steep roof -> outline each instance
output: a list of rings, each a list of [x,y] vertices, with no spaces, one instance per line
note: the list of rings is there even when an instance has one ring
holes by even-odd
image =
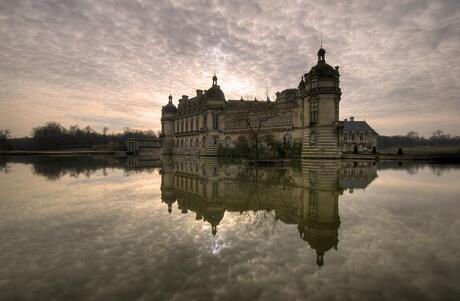
[[[354,132],[352,131],[359,132],[364,132],[369,131],[378,134],[375,130],[371,128],[369,124],[365,121],[344,121],[344,126],[343,131],[346,132]]]

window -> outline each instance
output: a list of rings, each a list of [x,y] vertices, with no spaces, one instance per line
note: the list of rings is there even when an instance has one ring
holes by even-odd
[[[318,80],[316,79],[312,79],[311,84],[311,88],[317,88],[318,86]]]
[[[195,146],[198,147],[199,145],[199,141],[197,137],[195,141]]]
[[[231,139],[228,135],[225,139],[225,145],[226,147],[230,147],[231,143]]]
[[[213,114],[213,129],[218,129],[219,127],[219,116],[217,114]]]
[[[206,128],[207,126],[207,114],[204,114],[203,117],[203,127]]]
[[[284,143],[291,143],[292,141],[292,136],[288,133],[286,134],[285,134],[283,139],[284,141]]]
[[[310,102],[310,122],[315,123],[318,121],[318,101],[315,100]]]
[[[310,135],[310,144],[312,145],[316,145],[317,139],[317,134],[314,132],[313,131]]]
[[[217,136],[213,136],[213,141],[214,145],[217,145],[218,139],[218,137]]]
[[[205,147],[206,143],[206,139],[207,138],[203,137],[202,142],[202,146]]]

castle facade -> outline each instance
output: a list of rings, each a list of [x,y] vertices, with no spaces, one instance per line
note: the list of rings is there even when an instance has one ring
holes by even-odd
[[[241,136],[251,137],[255,134],[269,134],[278,140],[298,143],[302,144],[302,158],[341,158],[344,141],[343,136],[344,122],[339,121],[339,111],[341,96],[339,66],[333,67],[326,63],[325,57],[326,51],[321,47],[317,53],[318,57],[317,64],[302,76],[297,88],[289,89],[276,93],[276,98],[273,102],[267,97],[267,101],[249,100],[227,100],[217,81],[217,76],[213,75],[212,86],[207,90],[196,90],[196,95],[191,98],[185,95],[179,100],[177,108],[172,102],[172,98],[170,94],[168,104],[162,107],[162,154],[212,156],[217,155],[219,145],[232,147]]]

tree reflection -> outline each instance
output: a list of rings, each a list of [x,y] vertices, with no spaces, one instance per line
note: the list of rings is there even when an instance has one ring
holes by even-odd
[[[241,213],[236,219],[236,223],[245,225],[245,231],[262,231],[266,236],[275,233],[280,223],[296,225],[301,239],[307,242],[317,255],[317,263],[320,268],[324,263],[324,256],[327,251],[338,248],[338,230],[340,226],[340,219],[338,209],[338,199],[344,190],[363,189],[377,177],[376,165],[371,162],[363,162],[359,163],[333,160],[302,160],[301,169],[293,167],[258,167],[227,163],[221,164],[215,159],[187,157],[166,157],[162,159],[161,177],[161,197],[170,214],[176,202],[181,213],[186,214],[193,211],[197,220],[201,220],[210,224],[212,236],[217,234],[218,227],[224,218],[226,212]]]

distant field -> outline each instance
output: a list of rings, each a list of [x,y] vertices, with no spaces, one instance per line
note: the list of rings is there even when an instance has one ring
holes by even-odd
[[[460,146],[416,146],[412,147],[402,147],[404,153],[407,154],[422,154],[443,153],[460,153]],[[398,149],[399,148],[390,148],[386,149],[379,149],[380,154],[381,153],[396,153]]]

